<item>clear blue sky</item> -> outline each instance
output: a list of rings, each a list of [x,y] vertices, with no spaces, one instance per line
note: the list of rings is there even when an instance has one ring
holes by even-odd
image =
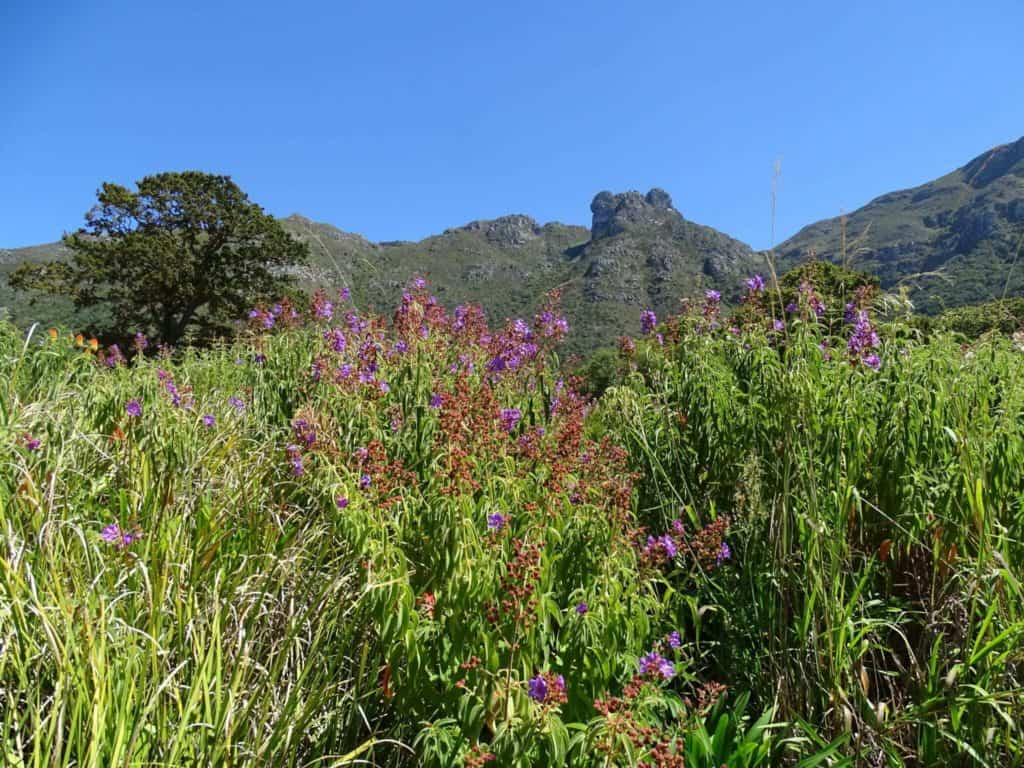
[[[126,184],[161,170],[196,169],[229,174],[259,203],[277,216],[297,212],[376,239],[416,239],[474,219],[522,211],[538,219],[590,224],[589,202],[598,190],[666,188],[686,218],[715,226],[760,248],[769,245],[772,161],[782,158],[777,240],[814,220],[856,208],[878,194],[927,181],[1024,132],[1024,1],[766,3],[545,0],[538,2],[361,2],[342,0],[271,2],[159,2],[4,0],[0,3],[0,247],[51,241],[79,225],[104,179]]]

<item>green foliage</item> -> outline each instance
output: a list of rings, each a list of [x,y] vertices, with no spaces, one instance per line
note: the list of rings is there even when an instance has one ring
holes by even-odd
[[[422,286],[414,286],[390,322],[313,300],[303,324],[291,317],[289,302],[265,311],[236,343],[182,352],[175,360],[101,358],[65,334],[24,337],[0,322],[0,493],[0,754],[12,765],[233,765],[544,766],[733,768],[1024,764],[1021,680],[1024,447],[1024,355],[997,336],[965,348],[947,335],[886,332],[876,348],[864,320],[835,329],[804,310],[790,314],[782,331],[754,322],[738,334],[715,325],[716,307],[662,322],[654,335],[601,356],[592,377],[611,384],[595,403],[571,390],[553,355],[559,325],[539,314],[529,334],[517,323],[488,331],[472,309],[449,318]],[[845,343],[860,332],[865,349]]]
[[[578,370],[577,374],[581,377],[581,386],[583,393],[596,397],[601,396],[609,387],[620,384],[625,368],[617,349],[605,347],[595,351]]]
[[[755,701],[776,703],[783,719],[812,723],[819,748],[847,732],[853,736],[839,752],[865,765],[1021,765],[1024,760],[1019,644],[1024,628],[1017,565],[1024,556],[1021,493],[1024,483],[1024,357],[1006,340],[995,338],[968,349],[943,334],[922,345],[910,339],[882,342],[878,372],[836,344],[823,351],[818,344],[829,339],[827,324],[790,318],[784,335],[693,334],[646,360],[646,373],[606,392],[597,415],[615,440],[625,442],[641,476],[639,507],[653,526],[664,526],[682,504],[689,509],[713,508],[732,519],[734,565],[729,584],[715,585],[716,612],[703,620],[703,632],[715,642],[714,677],[751,693]]]
[[[70,261],[27,262],[10,274],[9,283],[15,289],[40,291],[72,298],[77,308],[101,307],[110,313],[114,330],[141,332],[171,345],[187,337],[201,341],[232,334],[230,322],[239,318],[253,303],[279,295],[290,282],[286,270],[308,259],[308,247],[292,239],[274,218],[264,213],[227,177],[191,171],[148,176],[137,183],[137,191],[106,182],[98,194],[98,203],[86,216],[86,226],[62,240],[71,255]]]
[[[935,321],[935,327],[960,334],[970,339],[977,339],[990,332],[994,332],[1005,335],[1010,335],[1020,330],[1024,324],[1024,299],[1017,298],[993,301],[971,306],[960,307],[943,312]]]

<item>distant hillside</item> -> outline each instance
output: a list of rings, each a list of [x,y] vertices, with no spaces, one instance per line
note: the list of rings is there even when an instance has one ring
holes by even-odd
[[[303,277],[308,285],[352,285],[356,297],[381,310],[392,306],[412,273],[430,277],[435,293],[448,305],[469,301],[482,302],[494,321],[533,313],[547,290],[560,286],[572,329],[569,345],[578,352],[611,342],[622,333],[638,331],[639,311],[650,306],[660,313],[678,309],[679,300],[713,287],[735,295],[742,279],[760,261],[749,247],[710,228],[684,220],[665,191],[654,189],[645,196],[635,192],[597,194],[592,204],[592,229],[557,223],[539,224],[525,214],[469,223],[418,242],[375,243],[293,214],[283,222],[294,235],[310,243],[314,265]]]
[[[392,307],[412,274],[430,277],[434,292],[448,305],[471,301],[483,303],[493,322],[533,313],[547,290],[560,286],[571,325],[570,348],[581,353],[612,342],[622,333],[637,331],[640,310],[651,307],[661,316],[677,309],[681,298],[699,296],[707,287],[721,290],[726,301],[737,298],[743,277],[766,268],[764,255],[716,230],[685,220],[666,192],[653,188],[648,194],[600,192],[591,203],[591,228],[557,223],[540,224],[522,213],[472,222],[417,242],[370,242],[364,238],[295,214],[282,221],[291,234],[309,243],[314,260],[299,276],[306,288],[350,285],[358,302],[382,311]],[[906,288],[919,311],[929,312],[1006,296],[1024,296],[1024,264],[1016,264],[1024,244],[1024,138],[991,150],[944,177],[915,188],[883,195],[846,217],[825,220],[806,227],[776,249],[780,273],[813,255],[878,275],[885,289]],[[0,252],[0,303],[18,323],[64,324],[87,330],[92,317],[74,314],[66,301],[15,295],[3,279],[19,261],[61,257],[61,245],[53,244]]]
[[[887,290],[905,286],[919,311],[934,313],[945,307],[974,303],[1000,297],[1024,294],[1024,265],[1019,260],[1024,232],[1024,139],[994,148],[949,174],[915,188],[885,194],[845,217],[845,256],[843,250],[843,218],[833,218],[809,225],[778,247],[783,268],[815,252],[818,256],[877,274]]]
[[[563,305],[572,326],[568,348],[581,353],[614,341],[619,334],[638,332],[640,310],[651,307],[661,315],[678,309],[679,300],[713,287],[735,297],[742,278],[762,263],[749,247],[713,229],[684,220],[665,191],[654,189],[645,195],[635,192],[597,194],[592,203],[592,228],[550,222],[543,225],[522,214],[472,222],[417,242],[370,242],[364,238],[295,214],[282,220],[292,235],[310,244],[313,261],[298,274],[305,288],[351,286],[356,301],[381,311],[394,306],[404,286],[415,273],[430,278],[433,292],[448,306],[466,302],[483,303],[494,323],[535,312],[547,291],[558,286],[563,290]],[[91,317],[76,315],[68,302],[44,296],[31,297],[13,292],[4,279],[19,261],[63,258],[65,250],[59,243],[0,252],[0,303],[18,323],[66,324],[76,328],[88,328]]]

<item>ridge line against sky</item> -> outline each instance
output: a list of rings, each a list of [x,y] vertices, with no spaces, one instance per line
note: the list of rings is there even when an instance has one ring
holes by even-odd
[[[0,248],[51,242],[79,226],[103,180],[125,184],[162,170],[196,169],[230,174],[253,199],[278,217],[296,213],[375,240],[416,240],[474,220],[521,212],[540,220],[587,225],[591,198],[600,190],[665,188],[684,216],[762,249],[769,244],[772,163],[783,159],[775,240],[780,242],[810,223],[856,209],[879,195],[925,183],[1024,133],[1024,102],[1013,97],[1024,57],[1015,32],[1024,26],[1024,5],[1016,0],[991,0],[983,11],[947,0],[825,8],[807,1],[770,7],[745,1],[701,9],[661,0],[637,7],[601,0],[482,8],[471,2],[412,3],[224,2],[211,6],[192,0],[166,6],[100,0],[85,7],[67,0],[10,0],[0,10],[0,169]]]

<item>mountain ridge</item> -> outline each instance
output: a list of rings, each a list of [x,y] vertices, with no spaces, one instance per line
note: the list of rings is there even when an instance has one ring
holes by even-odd
[[[1014,270],[1024,234],[1024,138],[993,147],[945,175],[916,186],[883,194],[847,215],[823,219],[806,226],[776,248],[783,270],[812,255],[879,275],[885,289],[905,289],[917,308],[931,314],[948,307],[1024,293],[1024,271]]]
[[[1024,138],[989,149],[953,171],[921,185],[880,195],[851,213],[808,224],[771,252],[758,251],[725,233],[685,218],[665,190],[655,187],[644,193],[599,191],[590,202],[590,227],[553,221],[542,223],[525,213],[511,213],[491,219],[475,219],[416,241],[372,241],[363,236],[295,213],[279,220],[292,235],[310,244],[311,263],[295,271],[306,289],[349,285],[360,304],[383,312],[392,306],[413,274],[431,278],[434,292],[447,304],[481,302],[494,322],[535,312],[547,291],[559,286],[573,330],[569,337],[572,350],[584,352],[636,331],[640,310],[651,308],[660,315],[678,310],[679,301],[714,288],[729,302],[738,299],[745,276],[766,269],[772,253],[780,273],[809,258],[821,258],[878,275],[886,290],[904,290],[920,311],[931,312],[1006,295],[1024,296],[1024,269],[1016,265],[1024,239],[1024,142]],[[68,301],[50,298],[32,305],[0,279],[0,306],[9,308],[16,322],[88,324],[95,317],[74,313]],[[60,258],[64,253],[60,242],[0,251],[0,278],[21,261]]]

